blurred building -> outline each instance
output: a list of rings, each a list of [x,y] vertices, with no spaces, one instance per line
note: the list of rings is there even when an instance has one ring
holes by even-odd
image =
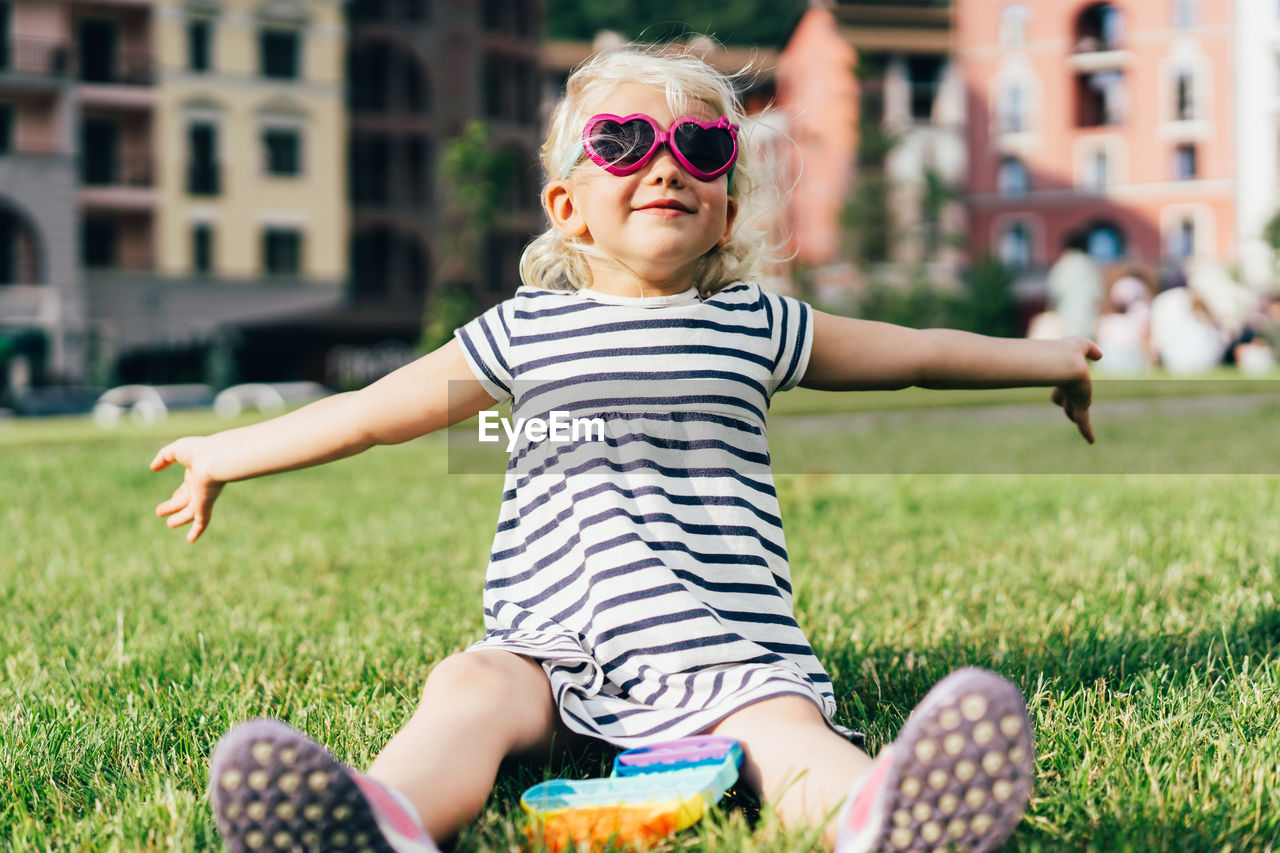
[[[858,88],[854,73],[858,55],[840,32],[834,15],[826,6],[814,3],[797,24],[777,62],[777,107],[785,118],[785,137],[778,141],[776,159],[789,165],[778,173],[779,186],[792,189],[787,200],[789,211],[786,231],[797,262],[820,267],[840,257],[842,236],[841,219],[850,185],[858,140]]]
[[[887,231],[878,257],[868,258],[903,264],[928,264],[939,281],[952,280],[965,256],[948,238],[964,229],[964,215],[957,198],[969,168],[964,130],[966,117],[963,82],[953,59],[952,0],[837,0],[832,7],[842,36],[857,51],[860,123],[885,135],[890,146],[882,157],[873,146],[863,145],[857,168],[862,180],[879,173],[887,188]],[[866,227],[866,223],[852,222],[850,228]]]
[[[3,385],[23,387],[45,372],[77,378],[83,376],[86,356],[87,305],[79,263],[80,175],[77,159],[80,114],[71,10],[59,4],[30,1],[0,3],[0,340],[5,341]],[[90,55],[90,72],[98,71],[96,58]],[[86,25],[91,37],[94,25]]]
[[[541,5],[535,0],[486,0],[480,3],[432,2],[425,0],[357,0],[349,5],[351,36],[349,56],[352,125],[350,190],[355,219],[352,246],[352,308],[373,327],[381,323],[389,334],[417,336],[429,292],[443,279],[467,279],[476,289],[476,302],[484,307],[514,292],[519,257],[525,242],[543,223],[537,198],[536,149],[541,140],[538,117]],[[510,165],[502,180],[500,212],[483,235],[483,269],[469,269],[470,261],[451,257],[450,230],[466,225],[449,220],[450,206],[437,162],[448,140],[459,135],[467,122],[478,119],[485,123],[493,150]]]
[[[1221,3],[1208,0],[1119,0],[1115,2],[1040,0],[957,0],[955,42],[969,98],[968,136],[971,164],[967,189],[971,217],[967,249],[974,260],[990,253],[1023,270],[1041,269],[1055,261],[1071,231],[1086,231],[1092,256],[1105,263],[1125,260],[1172,265],[1194,260],[1228,262],[1237,250],[1237,192],[1260,178],[1238,153],[1237,63],[1234,28],[1237,9],[1258,3]],[[1271,118],[1261,120],[1275,166],[1274,96],[1276,68],[1273,42],[1252,49],[1270,53],[1267,78],[1257,83]],[[1274,38],[1275,26],[1259,33],[1258,39]],[[1274,178],[1265,191],[1274,196]]]
[[[1237,122],[1234,142],[1237,167],[1236,211],[1238,238],[1237,258],[1242,280],[1253,288],[1274,288],[1276,283],[1276,252],[1264,236],[1268,223],[1280,213],[1280,53],[1280,4],[1242,0],[1234,4],[1234,21],[1232,34]]]
[[[351,212],[350,234],[334,244],[349,258],[350,278],[343,303],[335,308],[260,319],[237,329],[241,342],[262,352],[306,348],[314,354],[303,376],[337,387],[362,386],[414,358],[434,289],[446,283],[464,288],[469,304],[482,309],[515,291],[519,253],[542,221],[530,165],[537,145],[538,50],[542,16],[538,0],[486,0],[481,4],[433,0],[356,0],[344,4],[348,36],[346,53],[349,136],[345,191]],[[492,151],[513,165],[502,181],[500,210],[492,222],[469,222],[455,217],[440,162],[450,141],[472,120],[483,121]],[[479,257],[467,257],[459,233],[478,228]]]
[[[8,152],[0,155],[0,247],[0,326],[36,329],[48,341],[46,357],[23,378],[50,381],[167,381],[204,378],[209,356],[229,325],[250,317],[336,303],[346,278],[345,123],[342,58],[345,38],[339,6],[320,0],[113,0],[109,2],[0,1],[0,69],[0,113]]]
[[[541,225],[533,166],[538,137],[538,52],[542,10],[537,0],[487,0],[477,3],[404,0],[0,0],[0,392],[38,382],[169,381],[308,378],[340,384],[363,383],[412,356],[431,286],[450,256],[450,219],[437,164],[445,145],[471,118],[485,121],[495,147],[514,164],[497,217],[485,224],[481,261],[451,275],[470,283],[481,307],[511,292],[522,243]]]

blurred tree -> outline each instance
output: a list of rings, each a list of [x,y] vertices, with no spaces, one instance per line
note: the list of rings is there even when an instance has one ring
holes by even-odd
[[[481,253],[486,234],[495,225],[508,186],[515,180],[517,164],[511,151],[493,150],[489,128],[483,121],[473,120],[465,125],[461,134],[445,143],[440,159],[444,228],[441,237],[441,261],[426,302],[420,350],[430,351],[450,341],[454,329],[472,318],[478,308],[476,294],[484,263]]]
[[[650,43],[663,42],[699,34],[710,35],[722,43],[779,47],[785,43],[808,4],[806,0],[614,0],[605,4],[594,0],[557,0],[547,7],[547,28],[549,38],[589,41],[601,30],[615,30],[630,39]]]
[[[945,235],[942,230],[942,218],[947,205],[959,198],[957,191],[943,179],[941,175],[933,168],[927,168],[924,173],[925,186],[920,205],[920,213],[922,229],[922,255],[924,260],[928,262],[935,260],[938,252],[943,244]]]
[[[845,231],[845,244],[848,258],[860,267],[886,262],[891,259],[895,238],[895,222],[890,206],[892,183],[886,169],[886,160],[900,138],[885,127],[883,82],[886,71],[886,57],[875,54],[860,54],[855,71],[859,83],[858,138],[855,176],[841,214],[841,223]]]
[[[1011,337],[1019,335],[1016,298],[1013,292],[1014,272],[995,256],[986,256],[970,269],[965,280],[967,297],[964,321],[960,327],[982,334],[1004,337]]]
[[[895,225],[890,207],[892,183],[885,168],[885,159],[899,139],[876,122],[864,121],[860,123],[857,174],[841,214],[841,222],[846,233],[845,244],[849,255],[855,264],[864,266],[889,261],[893,250]]]

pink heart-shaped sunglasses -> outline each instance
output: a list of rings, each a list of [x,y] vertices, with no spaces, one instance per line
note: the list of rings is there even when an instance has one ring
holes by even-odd
[[[709,181],[731,170],[738,155],[738,125],[732,123],[724,116],[713,122],[705,122],[692,117],[683,117],[675,120],[665,132],[652,117],[644,114],[633,114],[623,117],[610,114],[598,114],[588,120],[582,133],[582,150],[592,161],[611,174],[621,176],[633,173],[649,162],[661,146],[666,144],[675,158],[686,171],[698,180]]]

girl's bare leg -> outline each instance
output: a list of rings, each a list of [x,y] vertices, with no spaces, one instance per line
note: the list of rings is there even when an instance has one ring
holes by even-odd
[[[367,775],[407,796],[416,808],[426,831],[437,841],[452,837],[461,827],[479,815],[492,788],[500,764],[505,757],[547,749],[558,722],[547,675],[536,662],[512,653],[485,650],[455,654],[440,662],[429,675],[418,706],[408,723],[387,743],[370,768]]]
[[[825,840],[829,848],[834,845],[837,832],[835,817],[855,781],[870,768],[872,761],[866,754],[831,729],[814,703],[800,696],[784,696],[750,705],[725,719],[713,729],[715,734],[735,738],[742,744],[745,760],[740,775],[743,782],[773,807],[785,825],[792,827],[825,826]]]

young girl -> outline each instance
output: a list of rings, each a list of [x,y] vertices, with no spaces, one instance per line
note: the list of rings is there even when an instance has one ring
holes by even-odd
[[[459,329],[453,342],[358,392],[335,395],[276,419],[207,437],[185,437],[160,450],[151,467],[184,466],[184,482],[156,511],[196,542],[225,483],[347,457],[375,445],[399,443],[453,424],[511,396],[514,420],[565,411],[600,427],[556,444],[547,431],[525,430],[511,455],[484,593],[485,639],[432,669],[417,709],[364,774],[343,766],[321,747],[278,721],[252,721],[224,736],[211,761],[211,790],[217,824],[231,849],[358,849],[428,851],[481,811],[503,757],[545,750],[556,733],[585,735],[627,747],[704,732],[737,738],[746,753],[741,778],[789,824],[824,827],[827,843],[842,851],[915,848],[992,849],[1011,833],[1028,801],[1033,773],[1030,726],[1022,695],[1004,678],[975,669],[953,673],[923,699],[895,742],[871,761],[836,722],[831,683],[794,618],[785,544],[768,462],[764,415],[771,394],[797,385],[830,390],[1055,385],[1054,399],[1091,443],[1088,360],[1100,356],[1089,340],[1007,341],[946,330],[921,331],[823,314],[798,301],[764,292],[752,280],[760,245],[758,183],[731,83],[698,60],[625,48],[595,57],[570,78],[540,156],[549,178],[541,196],[551,227],[525,250],[517,294]]]

